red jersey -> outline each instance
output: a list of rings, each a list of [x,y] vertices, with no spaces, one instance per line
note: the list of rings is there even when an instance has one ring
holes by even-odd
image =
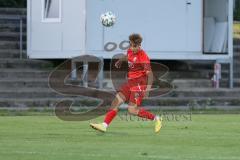
[[[128,63],[128,78],[131,79],[138,78],[144,76],[146,76],[146,72],[151,70],[150,60],[145,51],[141,49],[136,53],[132,53],[134,52],[130,49],[127,51]]]

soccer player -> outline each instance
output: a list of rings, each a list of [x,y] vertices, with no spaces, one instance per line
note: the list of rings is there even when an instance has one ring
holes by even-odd
[[[123,84],[118,91],[115,98],[111,105],[111,109],[107,113],[105,117],[104,122],[99,124],[90,123],[90,126],[95,129],[102,132],[106,132],[108,127],[117,114],[119,106],[128,100],[128,112],[133,115],[155,121],[155,132],[158,133],[162,126],[162,119],[158,116],[157,116],[141,107],[142,100],[149,95],[149,91],[151,87],[153,80],[153,74],[152,72],[149,58],[146,53],[141,47],[142,39],[141,35],[137,34],[133,34],[129,36],[130,46],[127,52],[127,56],[120,59],[115,63],[115,67],[120,68],[123,61],[128,61],[128,78],[127,83]]]

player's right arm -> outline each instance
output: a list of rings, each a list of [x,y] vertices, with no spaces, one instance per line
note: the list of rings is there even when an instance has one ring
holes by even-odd
[[[116,69],[117,68],[120,68],[122,64],[122,62],[129,60],[127,59],[127,55],[125,55],[119,59],[115,64]]]

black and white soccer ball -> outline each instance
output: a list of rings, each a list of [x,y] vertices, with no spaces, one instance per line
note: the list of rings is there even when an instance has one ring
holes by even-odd
[[[116,21],[116,16],[110,11],[107,12],[102,14],[100,18],[100,20],[103,26],[108,27],[110,27],[114,25]]]

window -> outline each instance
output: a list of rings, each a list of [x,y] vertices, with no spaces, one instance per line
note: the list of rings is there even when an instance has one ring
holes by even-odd
[[[41,0],[43,1],[43,5],[42,20],[44,22],[61,22],[61,0]]]

